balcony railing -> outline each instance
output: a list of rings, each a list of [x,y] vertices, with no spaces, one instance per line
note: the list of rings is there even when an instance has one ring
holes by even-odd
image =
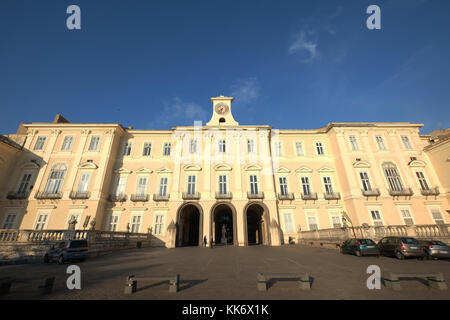
[[[301,196],[302,200],[317,200],[318,198],[318,196],[316,192],[310,192],[309,194],[301,193]]]
[[[378,197],[380,196],[380,192],[378,188],[374,188],[376,189],[367,190],[361,189],[362,193],[363,196],[368,197]]]
[[[131,197],[131,201],[136,202],[145,202],[149,201],[149,195],[147,194],[132,194]]]
[[[231,192],[225,193],[216,192],[215,194],[215,198],[218,199],[232,199],[232,194]]]
[[[325,200],[339,200],[341,197],[339,192],[335,192],[329,193],[325,192],[324,195]]]
[[[260,192],[256,193],[247,192],[247,198],[250,199],[264,199],[264,192]]]
[[[61,199],[63,194],[62,192],[53,192],[37,191],[35,195],[35,199],[40,199],[38,200],[45,199]]]
[[[421,189],[421,194],[425,196],[437,196],[441,193],[440,192],[438,187],[433,187],[435,188],[427,189]]]
[[[291,193],[288,192],[284,194],[278,193],[278,199],[281,200],[291,200],[291,201],[295,199],[294,195],[295,194]]]
[[[8,192],[7,197],[7,199],[13,200],[16,199],[24,199],[28,198],[28,193],[20,192],[21,193],[14,191],[10,191],[12,192]]]
[[[170,194],[163,195],[157,194],[153,194],[153,200],[156,201],[169,201],[170,195]]]
[[[110,194],[109,199],[112,202],[123,202],[127,200],[127,195],[123,194]]]
[[[414,194],[411,188],[404,188],[406,189],[399,190],[395,190],[389,189],[389,194],[394,197],[405,196],[409,197],[413,195]]]
[[[72,199],[89,199],[91,194],[90,193],[89,191],[72,191],[69,196]]]
[[[199,200],[200,198],[200,193],[198,192],[191,193],[185,192],[183,192],[182,195],[183,200]]]

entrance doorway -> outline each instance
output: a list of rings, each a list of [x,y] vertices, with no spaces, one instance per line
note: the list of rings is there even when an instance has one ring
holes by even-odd
[[[213,238],[216,245],[227,244],[233,244],[235,235],[234,232],[234,228],[233,213],[230,207],[225,204],[221,204],[215,208],[213,215]]]
[[[248,207],[246,211],[247,233],[247,241],[248,245],[267,244],[266,233],[266,228],[264,218],[264,210],[259,204],[253,204]]]
[[[198,208],[194,205],[188,205],[181,209],[179,216],[179,222],[177,240],[177,246],[197,246],[201,243],[200,234],[200,213]]]

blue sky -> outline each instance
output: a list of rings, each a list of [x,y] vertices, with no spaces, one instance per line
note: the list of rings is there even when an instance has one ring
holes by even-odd
[[[222,94],[234,96],[233,115],[240,124],[267,124],[280,129],[309,129],[321,127],[330,122],[387,121],[405,121],[425,124],[422,133],[450,126],[450,41],[448,19],[450,12],[450,0],[394,0],[272,1],[162,0],[154,1],[120,0],[25,1],[17,0],[0,0],[0,133],[14,133],[21,122],[50,122],[56,113],[61,113],[72,122],[118,123],[140,129],[166,129],[178,125],[193,125],[194,120],[209,121],[212,110],[210,97]],[[81,30],[71,31],[66,28],[66,9],[71,3],[81,7]],[[367,30],[366,25],[366,9],[371,3],[381,7],[381,30]]]

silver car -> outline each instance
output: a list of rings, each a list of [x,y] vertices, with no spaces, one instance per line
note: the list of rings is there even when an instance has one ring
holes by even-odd
[[[450,258],[450,250],[448,246],[444,243],[440,241],[432,240],[425,240],[427,241],[422,241],[421,243],[428,259],[446,259]]]

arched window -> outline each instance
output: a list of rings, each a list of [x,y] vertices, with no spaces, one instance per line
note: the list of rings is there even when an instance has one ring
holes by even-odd
[[[56,164],[52,167],[45,189],[45,193],[50,194],[56,194],[60,192],[63,182],[67,168],[65,164]]]
[[[400,191],[404,189],[401,180],[400,176],[396,167],[396,165],[391,162],[384,162],[382,166],[389,185],[390,190],[396,191]]]

